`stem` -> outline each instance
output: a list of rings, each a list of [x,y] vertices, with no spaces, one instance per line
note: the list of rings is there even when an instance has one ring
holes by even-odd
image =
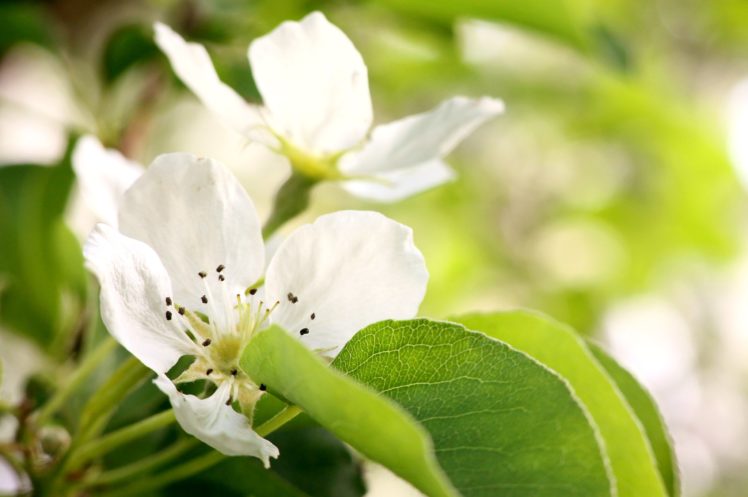
[[[91,438],[101,432],[106,426],[110,414],[117,406],[120,400],[126,396],[138,382],[147,377],[151,372],[136,359],[131,357],[122,363],[118,369],[98,389],[89,399],[82,412],[73,441],[66,456],[56,468],[51,479],[52,495],[63,484],[63,480],[71,468],[71,463],[76,456],[77,451]]]
[[[277,414],[265,422],[255,429],[256,433],[262,437],[265,437],[293,419],[303,411],[298,406],[292,405],[287,406]]]
[[[109,413],[116,408],[120,400],[126,396],[139,382],[149,376],[151,372],[134,357],[130,357],[125,361],[119,367],[88,401],[82,413],[78,428],[78,438],[82,443],[103,429]]]
[[[176,421],[173,410],[168,410],[149,417],[136,423],[113,432],[97,440],[88,443],[80,447],[78,451],[70,457],[68,466],[74,469],[79,467],[90,460],[107,453],[125,443],[167,426]]]
[[[186,463],[163,472],[152,478],[142,480],[114,491],[98,494],[102,497],[129,497],[133,495],[138,495],[162,487],[171,483],[199,473],[207,469],[224,460],[225,456],[219,452],[212,451],[204,455],[194,459]]]
[[[81,362],[73,374],[69,381],[58,390],[47,403],[42,406],[35,417],[35,422],[38,427],[45,424],[69,398],[83,382],[117,346],[117,342],[110,337],[107,337]]]
[[[213,451],[171,469],[163,472],[152,478],[142,480],[122,488],[102,494],[102,497],[128,497],[132,495],[136,495],[157,489],[176,481],[181,480],[201,472],[223,461],[227,457],[217,451]],[[298,406],[287,406],[275,416],[255,429],[260,436],[265,437],[285,424],[302,412]]]
[[[270,238],[275,231],[288,221],[304,211],[309,205],[311,189],[319,180],[304,175],[294,171],[285,183],[281,186],[276,195],[274,201],[273,209],[263,228],[263,235],[265,239]]]
[[[140,474],[146,473],[161,466],[170,461],[180,456],[184,453],[198,445],[198,441],[193,438],[181,440],[159,453],[124,466],[104,472],[98,475],[87,478],[83,483],[85,487],[97,487],[111,484],[130,479]]]

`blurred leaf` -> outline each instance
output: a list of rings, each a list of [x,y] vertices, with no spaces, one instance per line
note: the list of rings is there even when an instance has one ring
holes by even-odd
[[[53,349],[60,340],[68,340],[61,333],[70,327],[70,312],[76,302],[80,306],[85,295],[86,279],[79,245],[63,222],[63,215],[73,179],[68,153],[62,163],[54,167],[24,165],[0,168],[0,237],[3,241],[0,247],[0,322],[12,330],[31,337],[47,350]]]
[[[316,425],[299,429],[279,431],[270,436],[271,441],[279,448],[281,455],[272,465],[272,470],[311,497],[361,497],[366,491],[362,477],[360,464],[354,460],[350,452],[344,444],[326,430]]]
[[[274,473],[265,469],[259,459],[243,457],[232,457],[209,469],[197,476],[175,483],[161,493],[165,497],[181,497],[189,495],[232,497],[311,497],[292,486]]]
[[[29,2],[2,2],[0,6],[0,18],[2,22],[2,29],[0,29],[0,58],[13,45],[20,42],[30,42],[45,46],[51,46],[50,27],[51,23],[42,5]]]
[[[278,393],[301,408],[324,427],[369,458],[386,466],[427,494],[434,497],[451,497],[457,495],[436,462],[428,434],[407,413],[390,401],[331,368],[294,338],[276,325],[257,335],[246,348],[241,359],[241,366],[254,381],[266,384],[270,390]]]
[[[135,24],[121,27],[112,34],[105,47],[103,55],[102,65],[105,81],[110,83],[116,79],[129,68],[137,64],[153,59],[160,53],[153,40],[151,29],[139,24]]]
[[[469,328],[483,332],[489,336],[506,342],[546,365],[566,379],[595,422],[605,443],[617,486],[619,497],[663,497],[667,495],[653,455],[652,448],[634,413],[615,383],[596,360],[582,338],[571,328],[538,314],[520,311],[514,312],[464,315],[455,319]]]
[[[660,473],[667,487],[669,496],[680,496],[680,483],[675,453],[667,428],[654,400],[632,375],[619,364],[598,345],[594,343],[588,342],[589,348],[599,362],[614,381],[634,411],[638,419],[643,426],[656,457]]]
[[[387,321],[372,325],[359,332],[340,353],[333,365],[398,402],[416,417],[431,434],[438,460],[464,497],[497,495],[519,497],[610,496],[612,491],[606,469],[606,462],[586,413],[562,379],[547,368],[503,343],[452,323],[413,320],[409,321]]]

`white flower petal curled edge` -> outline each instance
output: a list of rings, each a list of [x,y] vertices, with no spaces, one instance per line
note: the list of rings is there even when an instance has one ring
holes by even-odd
[[[246,102],[232,89],[220,81],[203,45],[187,42],[167,26],[159,23],[155,24],[156,42],[168,57],[175,72],[208,108],[224,119],[227,124],[253,141],[260,142],[285,155],[297,170],[312,178],[341,180],[345,188],[355,195],[379,201],[395,201],[448,181],[454,177],[454,171],[441,160],[480,124],[503,111],[503,103],[498,99],[455,97],[444,102],[431,111],[372,128],[372,111],[367,69],[361,56],[347,36],[317,11],[298,22],[284,22],[270,33],[253,41],[249,48],[248,55],[255,81],[264,101],[264,106],[253,105]]]
[[[413,244],[411,230],[375,212],[344,211],[326,215],[292,233],[277,250],[265,272],[264,285],[258,286],[266,260],[260,226],[251,200],[230,172],[214,161],[185,154],[160,155],[121,199],[118,229],[99,223],[83,248],[87,264],[101,284],[101,315],[111,334],[136,357],[159,375],[156,384],[169,396],[178,421],[186,431],[227,455],[253,455],[267,463],[278,454],[277,448],[251,430],[253,407],[264,391],[238,367],[239,354],[254,335],[273,322],[285,328],[309,348],[333,358],[354,333],[366,325],[387,318],[400,319],[413,318],[424,295],[428,276],[422,256]],[[209,397],[201,398],[179,392],[175,384],[205,378],[217,387]],[[165,374],[183,355],[196,357],[188,369],[172,382]]]

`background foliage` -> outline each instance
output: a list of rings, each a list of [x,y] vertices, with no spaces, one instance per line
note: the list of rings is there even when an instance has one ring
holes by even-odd
[[[64,0],[43,2],[3,2],[0,6],[0,160],[8,166],[0,170],[0,322],[7,333],[29,337],[50,362],[65,371],[66,360],[92,344],[80,339],[86,326],[101,330],[87,303],[86,279],[75,237],[74,190],[67,150],[77,134],[91,132],[146,165],[156,154],[179,149],[216,157],[238,172],[263,214],[289,169],[281,161],[245,144],[206,115],[175,77],[152,41],[151,22],[162,19],[189,38],[206,44],[223,79],[252,101],[259,98],[246,62],[247,43],[282,22],[320,8],[353,39],[368,64],[377,122],[425,110],[455,93],[500,96],[507,104],[507,114],[483,128],[450,158],[460,173],[456,182],[391,206],[362,203],[329,184],[314,191],[311,209],[299,223],[338,208],[374,208],[412,227],[432,273],[422,315],[439,318],[471,311],[526,307],[542,310],[589,336],[605,339],[662,403],[677,442],[687,495],[743,496],[748,435],[745,394],[748,318],[739,310],[748,293],[739,283],[745,258],[746,199],[728,154],[725,117],[729,91],[747,69],[748,4],[740,0],[691,1],[495,0],[244,1],[234,0],[177,2],[162,0],[119,1]],[[363,489],[355,462],[332,440],[324,459],[340,461],[334,489],[276,467],[278,495],[360,495]],[[46,379],[39,378],[27,388],[42,396]],[[14,356],[4,339],[0,354],[11,364]],[[319,427],[300,426],[309,437],[322,436]],[[146,385],[140,396],[160,400]],[[220,467],[228,476],[237,470],[227,463]],[[227,489],[240,496],[247,488]]]

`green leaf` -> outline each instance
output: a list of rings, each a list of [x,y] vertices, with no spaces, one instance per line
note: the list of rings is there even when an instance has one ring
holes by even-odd
[[[0,56],[4,55],[7,50],[15,44],[22,42],[30,42],[45,46],[53,46],[50,26],[54,25],[52,20],[42,5],[29,2],[2,2],[0,6],[0,18],[3,22],[3,28],[0,32]]]
[[[411,321],[386,321],[372,325],[359,332],[340,353],[333,365],[401,404],[431,433],[439,462],[464,497],[496,496],[513,497],[610,496],[612,491],[605,460],[595,430],[583,408],[560,377],[531,358],[501,342],[452,323],[415,320]]]
[[[0,167],[0,241],[0,303],[0,323],[15,331],[31,337],[48,351],[70,339],[64,333],[70,330],[76,317],[71,315],[77,307],[82,306],[86,290],[86,278],[79,244],[64,223],[63,216],[73,179],[69,149],[64,160],[58,166],[48,167],[27,165]]]
[[[110,83],[116,79],[129,68],[139,63],[154,59],[160,53],[154,42],[151,28],[136,24],[121,27],[111,35],[104,50],[102,64],[104,79]]]
[[[680,484],[677,463],[671,439],[664,421],[654,400],[647,390],[626,370],[619,364],[598,345],[588,341],[587,344],[597,360],[602,365],[626,398],[644,429],[655,454],[659,471],[666,485],[669,495],[675,497],[680,495]]]
[[[538,314],[520,311],[516,312],[466,315],[455,319],[469,328],[483,332],[489,336],[504,341],[535,358],[565,378],[569,383],[600,429],[615,477],[619,497],[665,497],[667,493],[657,467],[652,448],[639,421],[616,384],[596,359],[583,340],[574,330],[551,319]]]
[[[369,458],[389,468],[428,495],[435,497],[453,497],[457,494],[436,461],[428,434],[407,412],[389,400],[331,368],[294,338],[276,325],[257,335],[246,348],[241,359],[241,367],[254,381],[264,383],[270,390],[299,406],[324,427]]]

